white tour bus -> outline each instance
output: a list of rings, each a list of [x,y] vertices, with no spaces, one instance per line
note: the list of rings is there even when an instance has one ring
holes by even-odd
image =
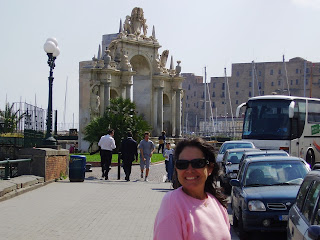
[[[242,139],[253,142],[256,147],[260,149],[281,149],[287,151],[290,155],[300,157],[306,160],[312,167],[317,161],[320,162],[320,99],[277,95],[272,95],[268,96],[263,96],[253,97],[248,100],[249,101],[238,106],[236,114],[238,118],[242,107],[246,107],[245,112],[243,126]]]

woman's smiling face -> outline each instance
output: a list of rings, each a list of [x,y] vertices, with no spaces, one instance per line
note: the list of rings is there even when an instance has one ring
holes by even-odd
[[[205,196],[204,190],[205,182],[207,178],[212,171],[212,168],[207,165],[203,168],[199,168],[199,169],[192,168],[191,164],[189,164],[188,168],[183,170],[176,169],[178,174],[178,179],[181,184],[183,188],[184,192],[193,197],[198,198],[202,198],[204,194]],[[180,160],[186,160],[190,161],[193,159],[204,159],[205,157],[203,153],[199,148],[195,147],[188,146],[183,149],[180,154],[178,158]]]

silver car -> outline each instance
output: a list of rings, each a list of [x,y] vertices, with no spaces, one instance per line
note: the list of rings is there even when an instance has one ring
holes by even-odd
[[[224,154],[226,150],[230,149],[241,148],[255,148],[254,144],[252,142],[246,141],[242,141],[238,140],[240,141],[227,141],[223,143],[219,150],[216,161],[219,164],[221,164],[223,157]]]

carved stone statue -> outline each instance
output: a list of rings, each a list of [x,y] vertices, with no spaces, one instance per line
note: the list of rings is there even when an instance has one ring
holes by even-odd
[[[160,64],[161,68],[165,69],[166,67],[166,65],[169,53],[169,50],[164,50],[161,55],[160,58]]]
[[[140,35],[141,33],[141,28],[144,23],[145,25],[146,19],[144,19],[144,15],[143,10],[142,8],[135,7],[132,11],[130,20],[131,24],[131,33],[135,34],[136,35]]]
[[[95,116],[99,116],[100,110],[100,102],[99,89],[99,85],[98,87],[97,85],[93,87],[92,92],[90,98],[91,114],[91,115]]]
[[[147,31],[148,27],[146,23],[146,19],[143,19],[142,25],[143,31],[144,36],[147,36]]]
[[[123,25],[124,32],[127,34],[130,34],[131,32],[130,20],[130,16],[128,15],[127,14],[125,21]]]

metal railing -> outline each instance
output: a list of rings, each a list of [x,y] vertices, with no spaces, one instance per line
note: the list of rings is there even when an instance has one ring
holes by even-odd
[[[0,165],[5,165],[5,175],[3,179],[6,180],[8,180],[13,177],[12,170],[12,164],[16,163],[25,162],[30,162],[33,160],[31,159],[21,159],[11,160],[7,159],[7,160],[0,161]]]

